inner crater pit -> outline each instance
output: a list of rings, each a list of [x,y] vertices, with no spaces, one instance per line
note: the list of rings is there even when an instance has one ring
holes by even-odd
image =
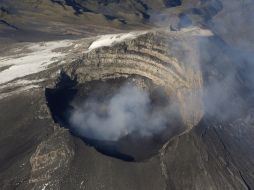
[[[94,147],[101,153],[127,161],[140,161],[145,160],[157,154],[161,147],[168,141],[183,130],[183,124],[178,105],[168,96],[163,87],[155,85],[150,79],[135,75],[104,80],[98,80],[90,81],[80,84],[64,75],[54,89],[46,89],[46,96],[54,121],[60,124],[61,127],[68,128],[72,135],[80,138],[87,144]]]

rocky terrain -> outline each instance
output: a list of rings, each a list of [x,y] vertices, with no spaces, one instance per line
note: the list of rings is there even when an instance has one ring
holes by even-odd
[[[128,1],[114,0],[110,1],[52,0],[7,1],[3,0],[0,4],[0,129],[0,189],[70,189],[165,190],[184,190],[215,189],[249,190],[254,188],[254,157],[253,138],[254,134],[253,103],[253,46],[252,23],[250,18],[253,5],[251,1],[233,2],[216,0],[196,1],[162,1],[138,0]],[[108,110],[108,103],[126,82],[147,93],[152,102],[150,106],[158,112],[168,106],[174,110],[166,116],[166,126],[153,136],[143,136],[127,131],[119,138],[112,140],[98,139],[90,137],[76,129],[70,121],[70,113],[84,101],[89,102],[91,97],[95,96],[106,106],[98,109]],[[244,32],[243,38],[238,36]],[[236,14],[231,10],[238,10]]]

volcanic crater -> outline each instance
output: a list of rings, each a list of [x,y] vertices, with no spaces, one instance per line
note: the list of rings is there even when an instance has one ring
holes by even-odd
[[[96,148],[100,152],[106,155],[118,158],[127,161],[143,161],[157,154],[163,145],[176,135],[177,135],[184,130],[184,126],[179,108],[174,103],[172,99],[166,94],[165,89],[161,86],[156,85],[150,79],[136,75],[131,75],[127,77],[122,77],[103,80],[99,80],[89,81],[79,85],[78,82],[69,78],[66,74],[62,74],[56,88],[50,89],[46,89],[46,95],[49,107],[51,111],[53,119],[62,126],[70,130],[71,134],[80,138],[86,143]],[[70,119],[75,109],[92,100],[97,102],[99,111],[100,118],[107,118],[109,110],[107,109],[110,100],[120,91],[123,86],[127,86],[143,93],[148,94],[149,101],[146,104],[146,111],[148,115],[152,113],[159,112],[161,110],[165,110],[165,114],[163,123],[164,127],[158,126],[163,124],[161,120],[157,125],[151,126],[145,126],[148,125],[154,125],[149,123],[141,124],[128,121],[124,123],[119,123],[119,125],[143,125],[139,127],[147,127],[151,133],[147,135],[141,134],[138,130],[134,130],[140,126],[124,126],[127,131],[129,127],[135,129],[126,132],[126,134],[121,135],[116,139],[101,139],[97,133],[97,137],[91,136],[89,130],[83,131],[76,128]],[[135,111],[135,105],[132,104],[125,109],[130,109],[126,112],[129,113],[136,114],[137,117],[142,116],[137,121],[144,123],[146,118],[142,118],[143,114]],[[83,111],[86,112],[91,111],[92,107],[85,107]],[[169,107],[174,107],[174,111],[168,111]],[[102,122],[102,126],[95,126],[99,128],[106,128]],[[154,126],[154,130],[150,128]],[[139,99],[138,102],[133,102],[139,104]],[[117,126],[117,124],[111,123]]]
[[[70,130],[71,134],[81,138],[85,143],[94,147],[101,153],[127,161],[142,161],[150,158],[158,153],[164,144],[168,142],[174,137],[188,131],[199,122],[202,116],[202,101],[199,92],[202,84],[200,73],[196,71],[197,67],[183,65],[171,56],[166,50],[170,45],[161,34],[154,33],[143,35],[134,40],[126,41],[110,47],[103,47],[89,52],[73,63],[71,67],[67,67],[63,69],[54,87],[52,88],[47,88],[45,93],[50,111],[55,122]],[[126,98],[118,100],[118,104],[111,107],[112,101],[119,93]],[[119,112],[124,121],[120,121]],[[116,109],[113,114],[111,109]],[[93,118],[92,124],[88,123]],[[78,114],[78,122],[77,118],[74,114]],[[136,99],[138,94],[140,100]],[[103,135],[104,131],[108,135]],[[121,92],[124,87],[125,91]]]

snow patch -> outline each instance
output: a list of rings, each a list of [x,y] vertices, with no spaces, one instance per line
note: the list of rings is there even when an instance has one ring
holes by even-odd
[[[25,53],[20,53],[20,55],[15,54],[15,55],[3,57],[0,58],[0,68],[8,66],[11,66],[7,69],[3,70],[0,74],[0,84],[2,84],[13,80],[17,78],[23,77],[32,74],[37,73],[44,70],[51,64],[62,59],[66,54],[65,52],[57,51],[55,51],[59,48],[63,48],[68,47],[72,45],[72,41],[68,40],[61,40],[63,41],[58,41],[41,43],[35,44],[36,43],[29,44],[26,48],[30,51]]]
[[[80,41],[70,40],[62,40],[58,41],[35,43],[26,43],[24,47],[20,48],[17,48],[15,53],[4,57],[0,57],[0,71],[2,67],[2,70],[0,73],[0,85],[14,80],[20,78],[46,70],[52,63],[58,62],[58,64],[64,64],[66,57],[72,53],[68,52],[73,50],[71,49],[78,49],[82,48],[82,44],[76,43]],[[109,46],[123,41],[129,39],[133,39],[142,34],[147,33],[139,31],[140,32],[132,32],[128,33],[118,34],[103,35],[98,37],[99,38],[92,43],[86,53],[92,50],[100,47]],[[66,48],[71,46],[71,48]],[[3,68],[8,68],[4,70]]]
[[[94,49],[96,49],[100,47],[111,46],[117,43],[119,43],[126,40],[134,39],[138,36],[147,33],[145,32],[131,32],[129,33],[119,34],[115,34],[103,35],[98,38],[100,39],[95,40],[90,46],[88,50],[90,51]]]

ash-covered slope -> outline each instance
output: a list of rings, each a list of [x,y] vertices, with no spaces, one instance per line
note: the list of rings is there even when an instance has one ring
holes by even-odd
[[[252,1],[222,1],[183,1],[179,8],[180,1],[78,1],[1,1],[1,39],[18,40],[12,34],[20,34],[19,41],[40,41],[47,38],[55,41],[8,43],[1,47],[0,68],[0,188],[5,189],[85,189],[155,190],[166,189],[172,190],[195,189],[254,189],[253,106],[253,58],[251,13]],[[93,134],[93,139],[89,138],[90,131],[78,131],[70,120],[70,115],[83,106],[83,101],[91,103],[94,94],[101,105],[94,113],[107,118],[108,102],[114,100],[122,93],[117,93],[126,82],[139,90],[131,94],[126,92],[122,97],[132,99],[141,92],[152,100],[149,108],[161,111],[168,103],[173,113],[166,118],[166,125],[161,130],[152,130],[152,136],[135,135],[124,126],[121,136],[111,141]],[[130,118],[136,121],[145,123],[151,129],[151,119],[146,117],[148,125],[145,119]],[[144,29],[134,32],[122,33],[122,30],[134,28]],[[151,25],[164,26],[164,28],[143,30]],[[96,36],[96,34],[117,33],[108,35]],[[239,11],[243,18],[249,18],[244,20],[239,19]],[[112,127],[101,122],[102,126]],[[30,37],[31,31],[35,38]],[[242,37],[239,28],[244,33]],[[79,36],[83,38],[70,39]],[[63,37],[65,40],[55,40]]]
[[[121,0],[114,1],[90,0],[46,0],[42,1],[38,0],[26,0],[22,1],[16,0],[2,0],[0,3],[0,40],[7,40],[11,42],[24,41],[37,41],[91,36],[108,33],[118,33],[124,30],[132,30],[152,28],[154,26],[168,25],[169,21],[176,23],[180,22],[180,25],[187,25],[191,24],[188,14],[192,15],[196,22],[201,22],[209,20],[221,10],[222,6],[219,1],[196,1],[190,0],[186,1],[174,0],[160,0],[156,1],[148,0],[133,0],[129,1]]]
[[[202,189],[206,188],[215,189],[251,189],[253,185],[253,149],[251,145],[253,141],[253,124],[252,111],[248,107],[248,100],[243,98],[241,93],[232,93],[231,100],[237,105],[226,102],[214,101],[209,102],[216,107],[207,106],[209,98],[213,99],[216,93],[211,96],[203,95],[201,91],[211,94],[215,91],[208,88],[212,84],[217,84],[222,88],[231,88],[220,72],[223,66],[225,72],[230,72],[230,62],[224,62],[229,57],[223,50],[226,46],[223,41],[219,40],[211,31],[199,28],[190,28],[179,31],[144,31],[127,34],[113,35],[63,42],[57,42],[63,47],[53,46],[55,42],[49,42],[28,50],[35,45],[25,43],[14,49],[10,49],[2,60],[8,68],[1,71],[1,75],[8,70],[14,74],[12,78],[1,83],[1,121],[2,125],[1,142],[1,183],[1,189],[98,189]],[[102,151],[92,144],[88,145],[73,133],[59,126],[66,127],[56,116],[54,112],[56,108],[52,106],[47,92],[60,92],[61,105],[65,105],[70,100],[66,93],[80,89],[82,84],[86,84],[90,81],[106,80],[126,77],[135,75],[141,76],[164,88],[168,96],[173,98],[180,106],[180,112],[184,127],[169,136],[167,141],[150,157],[143,160],[128,162]],[[29,58],[33,60],[33,51],[54,52],[50,63],[38,62],[35,72],[15,76],[15,67],[21,66],[22,70],[26,69],[20,61]],[[207,57],[202,57],[196,50],[202,47],[200,51],[204,51],[204,43],[207,51],[211,48],[224,63],[217,64]],[[17,65],[8,65],[8,60],[17,60]],[[13,57],[12,51],[20,52],[20,56]],[[242,87],[238,80],[234,80],[236,86]],[[237,109],[236,113],[231,110]],[[234,76],[239,77],[236,72]]]

